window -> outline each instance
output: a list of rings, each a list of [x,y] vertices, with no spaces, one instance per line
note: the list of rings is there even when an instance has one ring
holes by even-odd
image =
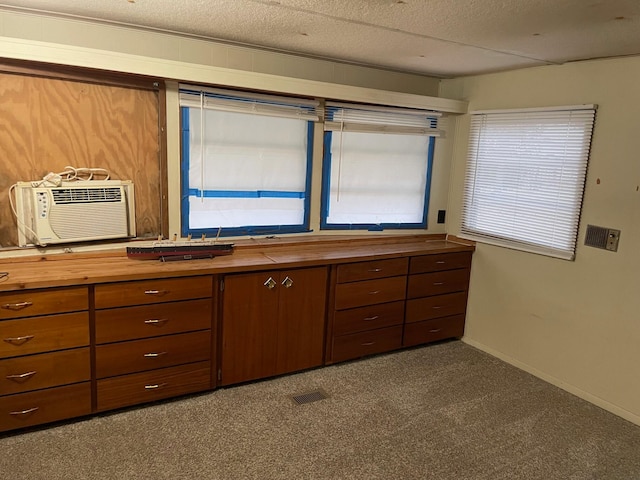
[[[537,109],[472,112],[462,220],[462,234],[475,240],[566,259],[574,259],[575,247],[595,113],[594,105]]]
[[[436,129],[438,113],[417,110],[328,103],[326,107],[321,229],[358,229],[381,230],[385,228],[426,228],[431,170],[435,139],[441,133]]]
[[[313,122],[319,120],[316,112],[317,102],[297,99],[210,89],[191,88],[182,86],[180,93],[182,142],[182,197],[182,235],[218,234],[219,228],[222,235],[272,234],[307,231],[309,227],[309,194],[310,184]]]

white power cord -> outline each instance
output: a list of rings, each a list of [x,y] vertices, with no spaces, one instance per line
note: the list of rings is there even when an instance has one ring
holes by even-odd
[[[62,182],[81,181],[89,181],[94,180],[94,176],[99,176],[101,180],[109,180],[110,174],[108,170],[101,168],[78,167],[66,166],[63,171],[58,173],[50,172],[42,178],[42,180],[30,182],[33,187],[48,186],[60,186]]]

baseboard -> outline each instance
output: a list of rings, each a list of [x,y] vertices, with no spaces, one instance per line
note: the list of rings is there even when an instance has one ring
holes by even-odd
[[[463,336],[463,342],[495,357],[543,380],[599,407],[628,421],[640,426],[640,416],[626,410],[601,398],[591,394],[572,385],[562,381],[557,378],[547,374],[529,365],[519,361],[499,351],[493,349],[481,343]]]

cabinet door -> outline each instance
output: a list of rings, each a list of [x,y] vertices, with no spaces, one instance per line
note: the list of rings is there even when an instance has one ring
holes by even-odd
[[[222,357],[221,364],[222,374],[221,385],[227,385],[247,381],[274,375],[276,370],[278,297],[280,290],[280,272],[258,273],[230,275],[225,276],[222,329]]]
[[[292,372],[322,365],[323,361],[325,318],[327,267],[322,267],[293,270],[281,272],[279,287],[278,345],[277,354],[277,374]]]

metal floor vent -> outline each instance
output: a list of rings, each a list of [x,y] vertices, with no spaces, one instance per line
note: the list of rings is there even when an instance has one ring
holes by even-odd
[[[322,390],[318,390],[314,391],[301,394],[290,396],[296,405],[301,405],[310,403],[314,402],[328,398],[328,395]]]

